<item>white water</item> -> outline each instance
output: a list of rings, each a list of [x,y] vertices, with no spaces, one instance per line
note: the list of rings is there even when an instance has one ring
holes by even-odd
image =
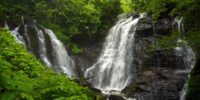
[[[133,62],[132,63],[134,56],[133,50],[134,46],[134,38],[137,25],[137,23],[141,17],[133,19],[132,17],[128,18],[120,17],[121,18],[116,24],[116,25],[111,28],[106,39],[106,41],[104,44],[104,46],[100,56],[98,59],[97,63],[96,63],[91,67],[87,69],[85,73],[85,77],[89,79],[87,80],[96,88],[101,89],[102,93],[109,94],[116,94],[120,93],[122,89],[123,89],[130,83],[133,78],[134,80],[134,73],[132,72],[136,72],[136,67],[134,67]]]
[[[44,63],[48,66],[52,66],[52,65],[49,60],[47,56],[46,44],[44,36],[44,32],[43,34],[42,30],[38,29],[35,25],[35,29],[37,33],[37,36],[39,40],[39,49],[40,57]]]
[[[187,43],[188,42],[183,40],[179,38],[177,40],[177,47],[175,49],[176,54],[177,58],[177,67],[180,68],[181,68],[181,70],[177,70],[176,73],[182,73],[189,74],[194,66],[195,64],[195,56],[196,56],[192,49],[192,48],[189,47]],[[175,19],[174,23],[178,25],[177,26],[179,33],[179,35],[180,37],[183,32],[184,34],[184,29],[183,20],[182,16],[180,19],[176,18]],[[185,96],[187,91],[187,82],[186,82],[180,94],[180,100],[185,100]],[[188,74],[188,78],[190,77]]]
[[[27,41],[27,47],[30,51],[31,53],[31,42],[27,32],[27,25],[24,25],[24,37]]]
[[[15,38],[17,42],[22,44],[25,45],[25,41],[23,37],[23,36],[20,35],[18,31],[19,31],[20,26],[17,27],[13,30],[11,32],[12,34]]]
[[[175,18],[174,23],[175,24],[177,24],[177,29],[178,27],[179,34],[184,33],[184,26],[183,21],[183,17],[179,18]]]
[[[177,70],[176,73],[188,74],[188,78],[191,76],[189,75],[191,71],[195,64],[195,54],[192,49],[188,46],[187,47],[187,42],[180,39],[178,39],[177,42],[177,44],[181,45],[179,44],[182,44],[182,46],[180,46],[176,45],[178,46],[175,48],[177,57],[177,62],[178,64],[177,64],[179,68],[182,67],[183,67],[185,68],[181,70]],[[180,94],[180,100],[185,100],[185,96],[187,91],[187,80]],[[179,64],[181,64],[182,62],[182,65]]]
[[[76,76],[75,71],[75,65],[73,61],[68,55],[67,51],[66,51],[64,46],[63,45],[56,37],[53,32],[49,29],[44,28],[40,29],[39,29],[37,25],[32,26],[34,27],[37,34],[38,40],[39,40],[38,43],[39,47],[38,47],[40,59],[44,62],[44,64],[60,72],[64,72],[66,74],[71,78]],[[22,44],[26,46],[29,50],[34,49],[31,46],[31,41],[27,31],[28,31],[27,28],[29,26],[25,25],[24,22],[24,18],[22,16],[22,25],[23,23],[24,25],[24,32],[22,36],[19,32],[19,29],[22,28],[20,25],[10,32],[12,33],[12,34],[15,38],[17,42]],[[50,43],[52,47],[52,51],[51,53],[53,57],[54,62],[50,62],[50,61],[47,55],[47,49],[51,49],[46,47],[46,40],[44,34],[47,34],[50,38],[51,43]],[[7,24],[4,26],[9,29]],[[44,29],[44,32],[41,30]],[[26,39],[27,41],[24,40]]]
[[[53,49],[53,52],[52,53],[54,57],[54,61],[57,63],[54,64],[54,68],[58,68],[62,70],[65,73],[69,75],[69,77],[71,77],[75,76],[75,66],[73,61],[68,55],[67,51],[66,51],[64,46],[63,45],[56,37],[52,30],[48,29],[45,29],[45,32],[49,35]]]

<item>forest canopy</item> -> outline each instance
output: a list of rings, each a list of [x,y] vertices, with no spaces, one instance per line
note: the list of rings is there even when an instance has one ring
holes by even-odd
[[[186,32],[183,37],[187,40],[189,45],[194,49],[198,58],[200,54],[199,38],[200,36],[200,5],[200,0],[0,0],[0,22],[1,26],[5,24],[5,21],[8,21],[17,16],[22,16],[26,19],[36,20],[38,24],[42,25],[53,30],[56,34],[59,39],[70,47],[75,54],[81,52],[79,47],[82,46],[78,43],[83,41],[76,41],[82,39],[86,42],[98,40],[98,38],[105,35],[110,27],[114,24],[118,15],[124,13],[129,13],[136,12],[140,13],[145,12],[149,14],[156,21],[157,19],[169,17],[184,17],[184,24]],[[47,67],[41,64],[20,45],[15,42],[14,39],[6,29],[0,29],[0,85],[1,83],[0,92],[0,98],[3,99],[6,97],[24,99],[46,99],[53,98],[59,100],[65,97],[70,98],[83,98],[86,100],[91,98],[90,94],[88,89],[80,86],[68,79],[66,79],[65,75],[58,75],[51,71],[47,70]],[[199,72],[200,68],[196,67],[192,74],[193,75],[189,82],[189,94],[188,98],[198,95],[199,90]],[[171,35],[173,39],[176,38],[175,35]],[[28,82],[29,84],[25,84]]]

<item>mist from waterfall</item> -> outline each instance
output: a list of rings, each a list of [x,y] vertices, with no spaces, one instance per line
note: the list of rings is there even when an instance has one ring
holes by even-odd
[[[91,67],[86,70],[85,75],[86,79],[93,85],[93,87],[100,89],[103,93],[107,94],[114,93],[120,93],[122,89],[124,89],[134,78],[136,71],[136,65],[133,63],[134,55],[133,49],[135,44],[134,43],[134,38],[138,21],[139,21],[139,19],[143,17],[143,15],[139,15],[141,16],[137,18],[129,17],[130,18],[123,17],[126,15],[120,15],[119,19],[115,25],[111,28],[109,32],[103,47],[103,49],[96,63]]]

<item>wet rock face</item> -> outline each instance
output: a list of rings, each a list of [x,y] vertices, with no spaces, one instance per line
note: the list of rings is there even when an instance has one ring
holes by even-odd
[[[156,50],[150,54],[148,52],[149,47],[151,47],[155,43],[154,39],[159,37],[163,37],[171,34],[173,30],[172,23],[173,23],[173,19],[172,18],[168,18],[160,19],[156,22],[153,24],[152,18],[148,17],[140,20],[138,24],[135,43],[137,44],[140,49],[137,53],[140,63],[139,65],[141,66],[137,74],[137,79],[131,83],[132,84],[128,86],[121,92],[124,94],[128,97],[130,97],[141,100],[179,100],[180,93],[186,80],[187,74],[184,74],[176,73],[177,67],[177,60],[175,54],[173,50],[167,53],[166,54],[166,50],[162,50],[160,49]]]
[[[156,38],[159,37],[166,36],[172,33],[172,26],[173,20],[172,18],[168,18],[160,19],[158,21],[154,23],[152,19],[150,17],[146,17],[141,19],[138,24],[135,36],[135,47],[133,52],[138,59],[133,59],[133,63],[138,66],[137,67],[137,73],[135,77],[137,77],[131,84],[124,89],[122,93],[126,95],[128,97],[132,97],[141,100],[178,100],[179,98],[180,92],[182,89],[186,79],[184,78],[188,75],[184,75],[176,74],[176,58],[174,54],[174,51],[172,51],[167,54],[166,55],[165,50],[159,50],[159,54],[157,50],[152,54],[148,54],[148,48],[153,45],[155,34],[157,35]],[[93,46],[85,48],[84,49],[84,50],[81,54],[74,56],[74,59],[79,68],[83,76],[84,70],[85,69],[86,69],[94,64],[98,57],[100,52],[101,52],[101,47],[100,45],[98,46]],[[123,98],[116,96],[112,96],[108,99],[113,100],[123,100]]]
[[[172,27],[173,19],[171,18],[164,18],[166,19],[161,19],[156,22],[155,25],[155,32],[159,34],[166,35],[170,34],[171,32],[172,34]]]
[[[10,20],[7,21],[7,24],[9,28],[9,30],[13,30],[15,28],[19,26],[19,30],[18,31],[21,36],[23,36],[26,46],[27,50],[31,53],[34,54],[37,59],[40,59],[39,48],[40,48],[39,45],[39,41],[38,34],[36,28],[36,27],[44,33],[44,36],[47,49],[48,47],[47,51],[47,55],[50,61],[54,63],[53,57],[52,54],[52,47],[51,42],[49,37],[46,32],[45,34],[44,28],[36,23],[36,21],[31,19],[25,18],[23,16],[15,15],[17,16],[12,16],[11,15]]]
[[[115,95],[111,95],[107,98],[110,100],[125,100],[125,99],[119,96]]]
[[[179,92],[181,91],[184,84],[185,80],[182,75],[174,73],[173,71],[175,70],[171,69],[171,70],[164,68],[166,69],[157,69],[157,71],[156,71],[152,69],[152,71],[142,71],[144,72],[140,73],[140,76],[136,82],[136,83],[129,86],[124,89],[123,92],[126,96],[136,98],[140,100],[175,100],[179,100]],[[186,78],[186,75],[185,76]]]
[[[74,60],[76,64],[77,70],[78,73],[81,78],[85,77],[84,76],[84,73],[86,69],[90,67],[97,61],[98,57],[100,54],[102,46],[102,42],[101,42],[98,44],[94,45],[90,47],[84,47],[82,48],[82,52],[78,54],[74,55],[72,55],[72,57]]]
[[[168,35],[172,33],[173,18],[168,18],[160,19],[155,22],[150,18],[152,17],[147,16],[147,17],[140,19],[140,20],[137,25],[137,34],[143,37],[149,37],[153,36],[154,33],[157,33],[157,35]]]
[[[144,18],[140,19],[137,25],[137,34],[142,37],[154,36],[153,35],[154,32],[153,27],[154,27],[153,24],[152,19],[149,17]]]
[[[34,21],[30,20],[23,19],[21,16],[15,15],[17,16],[13,16],[9,18],[11,19],[7,21],[7,24],[9,28],[9,30],[13,30],[15,28],[19,26],[19,30],[18,30],[20,35],[24,37],[29,37],[30,41],[31,41],[30,43],[30,47],[27,46],[27,50],[28,50],[36,56],[36,58],[40,59],[38,58],[40,58],[39,55],[39,49],[38,51],[39,46],[37,32],[35,29],[36,23]],[[28,45],[28,41],[27,38],[24,38],[26,45]],[[27,30],[27,32],[26,32],[28,36],[25,36],[25,26]]]

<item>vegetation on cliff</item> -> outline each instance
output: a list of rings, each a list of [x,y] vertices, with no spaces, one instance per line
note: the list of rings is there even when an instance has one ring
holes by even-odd
[[[50,70],[45,66],[40,63],[33,55],[29,54],[23,46],[24,45],[16,43],[15,39],[11,34],[10,32],[5,29],[0,28],[0,33],[0,66],[0,100],[13,100],[17,99],[36,100],[48,100],[52,99],[59,100],[92,100],[92,96],[87,88],[81,86],[70,80],[63,74],[57,74],[54,72]]]
[[[200,90],[200,79],[199,74],[200,76],[199,70],[200,70],[199,66],[200,50],[199,44],[200,42],[199,37],[200,39],[200,18],[199,20],[200,15],[199,11],[200,9],[199,4],[200,6],[200,1],[198,0],[132,0],[132,6],[133,10],[140,12],[147,12],[152,15],[152,16],[155,20],[161,18],[163,18],[171,16],[180,16],[184,18],[185,33],[183,34],[182,34],[181,38],[185,40],[187,40],[189,46],[190,45],[196,53],[197,59],[195,67],[192,71],[191,76],[191,78],[189,79],[187,95],[186,94],[186,99],[189,100],[199,100],[200,98],[200,94],[199,96]],[[174,43],[171,43],[181,36],[175,34],[177,32],[173,33],[169,36],[162,38],[158,40],[158,43],[161,48],[169,49],[174,47]]]
[[[99,37],[103,36],[110,27],[114,22],[117,15],[124,12],[130,12],[134,11],[141,12],[148,12],[155,20],[161,18],[172,16],[181,16],[184,18],[185,32],[182,37],[195,50],[198,60],[200,57],[200,39],[199,41],[200,35],[200,0],[0,0],[0,22],[1,26],[4,25],[4,21],[8,21],[17,16],[23,16],[27,19],[36,19],[38,23],[53,30],[61,41],[69,45],[74,53],[78,53],[81,52],[80,48],[80,43],[98,41]],[[1,85],[0,90],[0,97],[23,98],[50,99],[47,97],[56,98],[61,97],[82,98],[87,98],[88,94],[88,90],[79,86],[71,81],[66,79],[64,75],[58,75],[50,71],[36,60],[32,55],[28,54],[20,44],[16,44],[12,36],[5,30],[1,29],[0,40],[1,41],[0,46],[0,82]],[[188,100],[196,98],[200,98],[198,93],[200,93],[199,60],[198,61],[191,75],[189,82],[189,87],[187,95]],[[178,38],[177,34],[172,33],[171,35],[158,40],[159,46],[164,48],[171,49],[175,46],[172,42]],[[17,84],[10,84],[15,83]]]

